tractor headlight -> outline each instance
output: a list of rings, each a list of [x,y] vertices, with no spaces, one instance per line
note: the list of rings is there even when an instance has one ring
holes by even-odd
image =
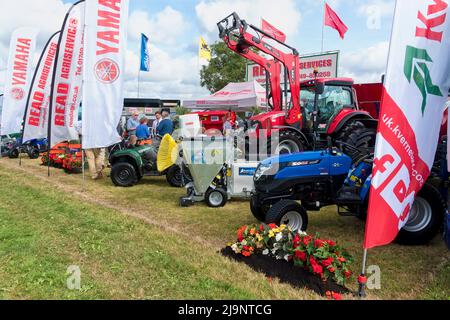
[[[260,181],[263,176],[274,175],[275,173],[273,169],[275,167],[271,164],[260,164],[257,168],[254,175],[254,181]]]

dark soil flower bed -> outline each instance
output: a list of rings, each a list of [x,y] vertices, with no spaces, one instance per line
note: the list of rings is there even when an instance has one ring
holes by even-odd
[[[235,261],[244,263],[257,272],[260,272],[266,275],[267,277],[278,278],[280,282],[289,284],[295,287],[302,288],[306,288],[311,290],[322,296],[326,296],[326,292],[333,292],[343,294],[351,293],[348,289],[330,280],[324,281],[307,271],[291,263],[284,260],[276,260],[272,257],[259,254],[255,254],[245,258],[243,255],[237,255],[229,246],[221,250],[222,255]]]

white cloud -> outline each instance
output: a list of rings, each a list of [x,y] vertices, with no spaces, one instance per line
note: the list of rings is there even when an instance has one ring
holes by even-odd
[[[203,30],[211,34],[214,39],[217,39],[218,30],[217,29],[217,22],[218,22],[234,11],[243,19],[252,24],[259,26],[261,18],[265,19],[285,33],[288,37],[297,35],[300,25],[302,16],[295,0],[255,0],[251,1],[245,0],[202,0],[196,7],[197,17]]]
[[[136,10],[130,14],[129,23],[129,35],[132,40],[136,40],[140,39],[141,33],[145,33],[146,35],[151,37],[152,42],[157,43],[163,43],[169,45],[175,44],[177,40],[188,28],[188,24],[186,23],[182,13],[169,6],[167,6],[153,17],[149,17],[149,14],[145,11]]]
[[[354,78],[356,82],[379,82],[383,73],[385,73],[389,47],[389,42],[381,42],[373,46],[353,52],[344,53],[341,58],[340,74],[344,76]]]

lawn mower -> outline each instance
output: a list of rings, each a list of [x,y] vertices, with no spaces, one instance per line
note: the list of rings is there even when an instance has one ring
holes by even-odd
[[[180,198],[180,206],[185,207],[193,205],[197,202],[205,201],[209,207],[217,208],[225,206],[228,200],[232,198],[238,198],[249,199],[253,188],[253,176],[259,162],[251,162],[243,160],[238,160],[237,153],[234,142],[234,138],[226,137],[204,137],[196,137],[182,140],[182,144],[184,161],[192,177],[192,181],[186,186],[187,190],[187,196]]]
[[[22,142],[21,138],[18,138],[8,151],[8,157],[12,159],[18,158],[21,153],[26,153],[30,159],[35,159],[39,158],[40,154],[48,151],[48,143],[47,139],[33,139],[23,143]]]
[[[324,151],[306,152],[269,158],[261,162],[255,173],[254,178],[255,191],[251,199],[250,207],[253,214],[258,220],[268,223],[284,224],[289,225],[292,229],[306,231],[308,224],[308,216],[307,211],[318,211],[325,206],[337,205],[339,214],[343,216],[355,216],[365,220],[368,204],[368,200],[372,174],[373,154],[360,152],[354,148],[354,155],[359,154],[359,157],[351,157],[343,153],[339,149],[331,147]],[[412,208],[408,222],[400,232],[396,242],[411,245],[425,244],[436,236],[443,224],[443,220],[447,209],[447,205],[438,189],[431,184],[427,182],[417,196]]]
[[[152,144],[144,144],[140,145],[139,143],[135,146],[128,146],[123,142],[113,146],[109,150],[110,154],[109,161],[111,165],[111,180],[116,186],[123,187],[128,187],[133,186],[139,182],[144,176],[161,176],[165,175],[168,183],[174,187],[183,187],[190,179],[187,169],[182,171],[180,166],[176,161],[177,156],[172,157],[172,153],[177,153],[177,143],[170,135],[166,135],[162,140],[159,147]]]

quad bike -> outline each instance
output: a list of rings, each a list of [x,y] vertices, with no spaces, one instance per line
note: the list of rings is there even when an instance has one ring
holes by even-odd
[[[375,145],[377,122],[368,112],[359,109],[356,92],[353,87],[353,80],[348,78],[326,79],[317,79],[310,81],[301,81],[300,74],[300,59],[298,51],[294,48],[278,40],[271,35],[241,19],[237,14],[233,13],[218,23],[219,35],[229,49],[261,66],[266,72],[269,85],[268,100],[271,105],[271,111],[252,117],[247,125],[247,130],[250,137],[267,140],[268,154],[286,154],[309,150],[320,150],[327,147],[328,138],[332,138],[333,143],[336,147],[338,140],[347,140],[351,134],[356,144],[364,144]],[[285,88],[281,89],[281,66],[284,70]]]
[[[35,139],[22,143],[20,138],[18,139],[8,152],[8,157],[12,159],[17,159],[21,153],[27,153],[30,159],[35,159],[39,158],[40,154],[48,151],[48,144],[47,139]]]
[[[268,223],[285,224],[296,230],[306,230],[308,225],[308,216],[307,211],[318,211],[325,206],[337,205],[339,214],[345,216],[355,216],[365,220],[368,204],[369,191],[371,186],[373,154],[368,153],[363,154],[348,144],[347,148],[354,149],[354,154],[359,157],[351,157],[343,153],[338,148],[329,148],[323,151],[306,152],[270,158],[262,162],[258,167],[254,176],[255,191],[251,199],[250,207],[253,214],[258,220]],[[410,245],[418,245],[427,243],[436,236],[443,224],[445,214],[447,210],[447,205],[442,195],[436,187],[427,182],[417,196],[412,208],[408,222],[400,232],[397,238],[398,243]]]
[[[133,186],[139,182],[144,176],[166,176],[167,182],[174,187],[184,187],[191,179],[187,170],[183,170],[179,164],[165,160],[166,164],[161,164],[162,158],[167,159],[171,158],[171,154],[176,146],[176,142],[167,134],[161,142],[159,148],[152,144],[148,144],[138,145],[134,147],[127,147],[123,142],[119,144],[112,146],[109,151],[110,151],[109,161],[111,165],[111,179],[114,185],[121,187],[128,187]]]

